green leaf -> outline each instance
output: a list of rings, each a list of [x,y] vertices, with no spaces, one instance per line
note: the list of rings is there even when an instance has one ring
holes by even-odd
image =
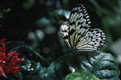
[[[77,64],[79,67],[79,69],[87,71],[94,74],[95,75],[100,79],[102,79],[106,80],[104,79],[109,80],[119,80],[117,71],[118,67],[116,63],[116,60],[115,59],[111,54],[102,52],[97,52],[93,53],[87,53],[89,54],[85,53],[84,55],[81,54],[75,57],[77,57]]]
[[[43,17],[39,19],[36,23],[36,25],[44,27],[50,25],[51,21],[47,18],[45,17]]]
[[[11,9],[9,8],[2,11],[6,13],[7,13],[11,11]]]
[[[35,1],[33,0],[26,0],[25,2],[24,0],[23,6],[25,9],[29,9],[30,8],[34,5]]]
[[[58,80],[58,79],[55,72],[55,62],[52,62],[46,70],[45,76],[45,80]]]
[[[65,16],[68,20],[70,13],[70,11],[61,9],[57,10],[54,12],[57,13],[58,15]]]
[[[21,73],[24,75],[23,80],[25,79],[30,80],[58,80],[58,79],[55,72],[55,64],[53,61],[47,68],[43,66],[42,66],[40,62],[36,62],[32,60],[25,59],[24,64],[21,68]],[[18,79],[22,78],[21,74],[20,76],[19,74],[20,78]]]
[[[118,67],[117,71],[118,75],[120,75],[120,71]]]
[[[42,80],[45,76],[46,70],[47,69],[38,62],[36,62],[32,60],[25,59],[23,66],[21,66],[21,72],[23,75],[23,80],[25,79],[30,80]]]
[[[90,73],[85,71],[80,71],[82,72],[77,72],[68,74],[65,79],[66,80],[98,80],[100,79],[96,78],[96,76]],[[87,77],[87,75],[88,75],[88,76]]]

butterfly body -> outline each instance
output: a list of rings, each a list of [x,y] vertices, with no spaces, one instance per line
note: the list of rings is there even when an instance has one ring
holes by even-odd
[[[104,43],[106,39],[106,37],[102,30],[98,28],[92,29],[90,29],[90,24],[91,22],[88,14],[84,6],[82,4],[80,5],[76,5],[72,10],[71,14],[69,18],[69,21],[64,22],[61,26],[60,29],[61,29],[61,33],[63,37],[65,44],[68,46],[69,50],[74,51],[78,51],[76,52],[83,51],[96,51],[100,49],[100,48]]]

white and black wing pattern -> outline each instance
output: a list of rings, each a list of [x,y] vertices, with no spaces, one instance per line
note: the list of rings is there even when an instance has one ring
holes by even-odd
[[[83,36],[88,30],[90,26],[90,24],[91,22],[88,14],[85,7],[81,4],[78,4],[72,9],[71,14],[69,20],[69,40],[70,44],[72,47],[76,47],[76,43],[78,42],[80,36]]]
[[[76,46],[76,49],[79,51],[94,51],[99,50],[101,46],[105,43],[106,37],[102,30],[98,29],[100,28],[94,28],[96,29],[91,29],[84,35],[86,36],[80,37],[79,41],[80,40]]]
[[[102,30],[98,29],[99,28],[91,29],[90,28],[90,24],[91,22],[88,14],[85,8],[82,4],[78,4],[80,5],[76,5],[72,10],[69,20],[69,22],[65,22],[62,24],[60,30],[61,28],[61,33],[63,36],[64,41],[69,48],[70,49],[73,51],[73,50],[82,51],[95,51],[99,49],[100,49],[101,46],[105,43],[106,37]]]
[[[68,40],[69,36],[69,26],[68,22],[65,22],[61,25],[60,30],[62,35],[65,43],[68,47],[69,48],[71,48],[71,46],[69,42],[69,38]]]
[[[81,27],[79,28],[88,27],[89,28],[90,27],[90,23],[91,23],[90,19],[85,7],[81,4],[76,4],[78,5],[74,5],[76,6],[72,9],[71,14],[69,18],[69,24],[71,25],[75,25],[75,28],[79,26]],[[73,26],[72,28],[74,28]],[[70,27],[70,29],[71,29],[71,28]]]

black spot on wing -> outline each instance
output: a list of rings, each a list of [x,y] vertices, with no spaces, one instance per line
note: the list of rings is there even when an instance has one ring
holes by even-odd
[[[73,28],[69,33],[69,35],[72,35],[75,31]]]
[[[63,39],[68,39],[69,36],[67,35],[68,36],[64,36]]]

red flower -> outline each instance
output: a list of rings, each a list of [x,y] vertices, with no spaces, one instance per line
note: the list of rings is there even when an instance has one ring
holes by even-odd
[[[7,54],[7,55],[6,57],[6,53],[5,49],[6,51],[5,42],[4,44],[5,39],[1,39],[3,40],[0,40],[0,46],[1,44],[0,49],[0,76],[4,76],[6,78],[8,77],[5,75],[8,73],[12,73],[16,78],[17,76],[17,72],[21,71],[20,70],[20,66],[19,65],[15,65],[18,63],[22,61],[24,61],[24,59],[19,59],[18,57],[18,53],[15,51],[12,52]],[[5,74],[5,73],[6,73],[6,74]]]

